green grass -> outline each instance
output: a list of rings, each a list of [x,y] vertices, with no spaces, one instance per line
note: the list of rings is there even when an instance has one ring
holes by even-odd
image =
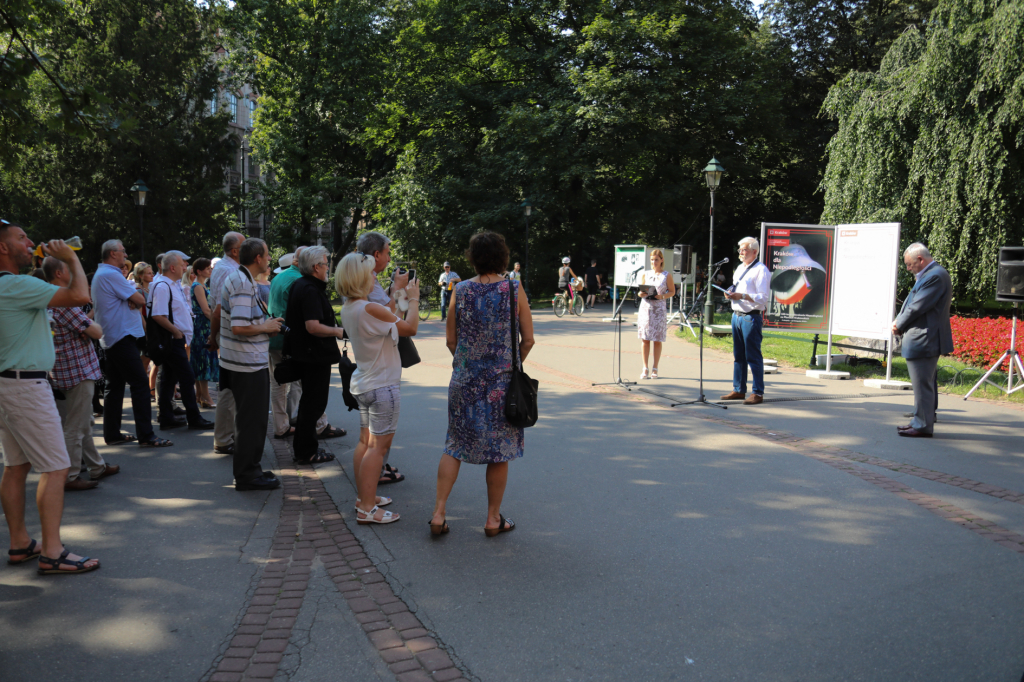
[[[813,345],[807,342],[813,339],[813,335],[780,332],[769,330],[762,342],[762,353],[765,358],[777,360],[780,367],[811,369],[810,362]],[[986,369],[975,368],[948,357],[939,359],[939,381],[942,392],[957,395],[965,395],[981,377]],[[885,379],[886,367],[852,366],[845,364],[834,364],[831,369],[849,372],[853,378],[862,379],[876,378]],[[1009,396],[986,383],[973,396],[1024,404],[1024,390]],[[730,354],[733,348],[731,335],[717,337],[704,333],[704,347]],[[897,356],[893,358],[892,376],[894,380],[910,381],[905,359]],[[690,343],[699,344],[699,338],[694,338],[686,328],[676,332],[676,336]],[[1006,374],[992,375],[997,382],[1005,386]],[[817,353],[823,355],[827,353],[827,343],[819,343]],[[846,353],[847,349],[833,348],[833,353]],[[833,337],[834,342],[842,343],[846,337]],[[856,356],[858,351],[848,351]]]

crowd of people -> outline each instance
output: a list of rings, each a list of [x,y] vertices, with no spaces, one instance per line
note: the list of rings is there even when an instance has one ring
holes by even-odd
[[[93,440],[93,423],[100,417],[105,445],[135,444],[142,448],[171,448],[174,442],[157,434],[176,428],[213,432],[213,451],[232,457],[235,490],[276,490],[281,480],[261,462],[269,425],[273,438],[292,438],[295,462],[320,465],[335,458],[319,441],[347,434],[326,419],[332,369],[341,359],[340,343],[351,343],[355,362],[349,390],[360,412],[360,435],[352,460],[358,495],[356,513],[359,524],[389,524],[400,515],[381,509],[393,500],[377,495],[377,486],[405,479],[388,460],[400,413],[401,338],[417,334],[419,282],[400,270],[385,288],[377,277],[390,263],[390,240],[378,232],[365,233],[335,271],[335,286],[344,303],[338,320],[327,292],[331,254],[322,246],[302,247],[280,258],[272,280],[270,251],[265,241],[229,231],[223,238],[220,258],[193,258],[177,249],[160,254],[152,263],[130,263],[120,240],[105,241],[90,284],[76,253],[60,239],[41,244],[42,261],[33,262],[34,245],[20,225],[0,219],[0,438],[5,464],[0,493],[10,533],[9,564],[37,560],[40,574],[72,574],[99,569],[100,561],[70,553],[59,540],[64,492],[92,489],[121,468],[104,461]],[[453,273],[445,278],[447,343],[456,361],[449,394],[449,431],[438,470],[437,502],[429,525],[435,535],[448,532],[444,506],[463,461],[487,466],[488,508],[484,529],[489,537],[513,529],[515,524],[500,513],[509,462],[523,455],[523,429],[508,425],[503,410],[516,342],[523,359],[534,344],[531,314],[517,276],[506,276],[509,252],[501,235],[483,232],[472,239],[465,256],[477,274],[464,282]],[[29,537],[25,521],[27,476],[31,468],[41,475],[36,498],[42,528],[40,541]],[[126,388],[131,402],[135,434],[121,429]],[[509,317],[518,315],[516,340]],[[209,384],[217,385],[215,404]],[[215,410],[212,421],[201,410]]]

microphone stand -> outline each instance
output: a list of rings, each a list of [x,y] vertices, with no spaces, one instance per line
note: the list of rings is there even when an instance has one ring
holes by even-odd
[[[613,342],[613,346],[617,346],[617,377],[614,382],[592,383],[592,386],[602,386],[609,385],[625,387],[636,385],[638,382],[632,382],[624,381],[621,376],[621,337],[622,319],[621,310],[630,289],[636,286],[636,275],[644,269],[642,267],[630,276],[631,284],[627,285],[623,297],[619,300],[618,307],[613,313],[613,318],[617,326],[617,342]]]
[[[701,306],[709,291],[712,291],[712,282],[720,269],[722,265],[717,265],[714,271],[706,280],[706,285],[704,289],[696,299],[687,317],[691,316],[695,311],[700,317],[700,341],[699,364],[699,394],[697,399],[692,401],[673,403],[671,407],[682,405],[698,405],[712,406],[728,410],[728,406],[708,401],[703,389],[703,355],[705,327],[705,321]]]

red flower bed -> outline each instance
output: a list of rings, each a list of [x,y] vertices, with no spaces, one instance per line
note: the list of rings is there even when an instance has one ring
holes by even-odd
[[[951,356],[967,364],[981,368],[988,368],[1007,350],[1010,344],[1012,318],[971,318],[952,316],[951,323],[954,345],[954,350]],[[1024,352],[1024,324],[1018,323],[1017,352]],[[1008,363],[1004,362],[1000,368],[1004,371],[1008,369]]]

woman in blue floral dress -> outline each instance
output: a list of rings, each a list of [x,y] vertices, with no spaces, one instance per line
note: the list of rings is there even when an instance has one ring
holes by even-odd
[[[447,345],[454,357],[449,392],[449,425],[444,453],[439,464],[436,504],[430,527],[435,536],[449,531],[445,520],[446,504],[463,462],[487,465],[488,514],[484,529],[488,537],[514,529],[515,524],[499,512],[507,480],[509,462],[523,456],[524,430],[509,424],[504,416],[505,394],[511,377],[512,361],[510,306],[514,300],[518,314],[520,356],[524,359],[534,344],[532,319],[525,296],[519,296],[519,282],[502,278],[507,266],[509,254],[503,236],[485,231],[472,237],[466,257],[477,272],[477,277],[456,284],[447,318]]]
[[[196,279],[191,286],[191,299],[194,322],[194,333],[190,348],[190,362],[196,381],[196,395],[201,407],[211,409],[215,407],[209,394],[209,382],[219,382],[219,360],[216,352],[208,350],[207,345],[211,329],[212,307],[210,303],[210,290],[207,283],[212,271],[211,260],[204,258],[198,258],[193,269]]]

